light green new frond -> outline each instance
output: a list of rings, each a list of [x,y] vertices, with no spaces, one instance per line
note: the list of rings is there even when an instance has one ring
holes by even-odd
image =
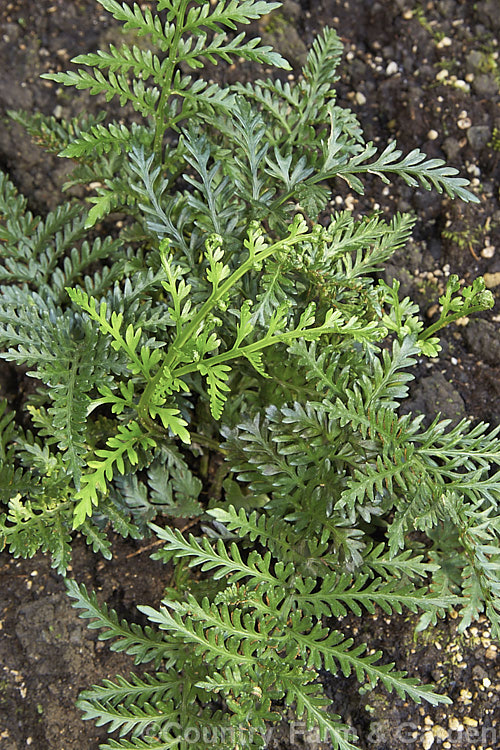
[[[0,514],[0,545],[7,548],[14,557],[31,557],[39,550],[50,553],[52,560],[52,565],[58,572],[63,574],[71,561],[71,503],[57,496],[58,488],[55,480],[52,487],[49,479],[46,483],[46,492],[33,475],[27,476],[28,482],[23,482],[24,477],[17,477],[20,481],[15,489],[24,490],[27,495],[30,490],[35,494],[42,494],[41,498],[23,502],[20,493],[9,499],[7,513]]]
[[[231,370],[229,366],[224,364],[214,365],[210,365],[210,360],[205,360],[207,361],[198,363],[198,368],[201,374],[207,379],[208,391],[210,398],[210,408],[214,419],[220,419],[227,396],[230,391],[230,387],[227,383]]]
[[[74,512],[74,528],[78,528],[92,512],[94,506],[98,505],[99,493],[106,495],[108,482],[112,480],[115,470],[121,474],[125,474],[125,461],[132,466],[137,465],[139,460],[138,450],[147,451],[151,448],[156,447],[156,442],[150,434],[144,431],[138,423],[133,420],[126,424],[119,424],[116,435],[109,438],[106,443],[106,448],[96,450],[95,454],[99,460],[91,460],[86,464],[94,471],[81,475],[81,487],[73,498],[78,501]]]

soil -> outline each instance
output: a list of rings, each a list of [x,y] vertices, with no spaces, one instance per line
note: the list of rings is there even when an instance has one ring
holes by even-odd
[[[439,359],[418,367],[410,407],[431,415],[438,411],[454,420],[465,416],[498,424],[500,415],[499,305],[500,275],[500,132],[494,149],[495,127],[500,131],[500,72],[498,56],[500,17],[497,0],[443,0],[417,3],[412,0],[306,0],[286,3],[278,22],[261,21],[259,32],[287,56],[298,70],[314,37],[326,25],[335,26],[346,47],[338,89],[339,101],[352,107],[362,122],[366,137],[382,146],[395,137],[404,153],[419,146],[431,157],[442,157],[469,177],[482,202],[467,205],[399,183],[390,189],[373,179],[362,198],[340,186],[334,205],[362,214],[377,208],[391,216],[395,211],[413,211],[419,216],[412,241],[385,269],[385,279],[400,278],[403,293],[417,300],[432,322],[445,277],[454,272],[467,283],[482,274],[497,299],[496,309],[447,331]],[[81,689],[118,673],[128,674],[134,667],[130,658],[111,652],[78,617],[65,595],[63,582],[42,554],[25,561],[4,556],[0,568],[0,750],[19,750],[28,746],[52,750],[96,749],[107,732],[83,721],[73,702]],[[340,628],[384,652],[384,659],[425,682],[432,682],[455,701],[451,707],[418,706],[388,695],[382,688],[360,695],[355,679],[325,677],[326,690],[334,702],[334,709],[357,730],[360,747],[381,750],[436,748],[491,750],[500,747],[500,662],[485,619],[458,636],[452,616],[414,638],[415,618],[378,615],[344,619]],[[63,91],[38,77],[43,72],[68,68],[70,57],[105,46],[120,34],[111,19],[94,0],[4,0],[0,5],[0,114],[14,107],[69,118],[84,109],[103,105],[80,93]],[[73,573],[125,617],[138,620],[135,603],[158,604],[166,579],[166,568],[150,560],[146,543],[115,539],[113,560],[106,562],[93,555],[79,538],[75,541]],[[40,150],[18,126],[3,120],[0,129],[0,165],[28,198],[31,211],[42,214],[57,205],[68,165]],[[270,736],[269,748],[328,747],[289,716]],[[218,78],[245,79],[256,73],[243,65],[217,71]],[[13,396],[22,385],[2,368],[0,382],[3,395]]]

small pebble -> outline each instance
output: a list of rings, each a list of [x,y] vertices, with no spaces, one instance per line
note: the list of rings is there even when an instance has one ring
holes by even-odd
[[[397,72],[398,74],[398,66],[396,62],[395,61],[391,61],[387,66],[385,71],[387,76],[391,76],[396,74]]]
[[[433,733],[435,737],[441,740],[446,740],[448,736],[448,732],[445,728],[438,724],[433,727]]]
[[[428,131],[427,135],[427,139],[430,140],[435,140],[437,139],[439,134],[438,133],[436,130],[432,129]]]
[[[449,37],[445,36],[438,42],[437,47],[439,48],[443,48],[448,47],[452,45],[452,41]]]
[[[471,127],[472,123],[471,119],[468,117],[465,117],[458,119],[457,124],[458,128],[463,130],[467,129]]]
[[[495,247],[491,245],[487,245],[481,252],[481,256],[485,258],[492,258],[495,254]]]
[[[483,276],[486,288],[491,289],[496,287],[500,285],[500,271],[495,273],[485,273]]]
[[[462,721],[464,725],[472,727],[476,727],[478,726],[478,722],[477,720],[470,717],[463,717]]]
[[[361,92],[356,92],[355,96],[355,100],[358,105],[363,105],[366,103],[366,99],[365,95]]]
[[[485,658],[489,659],[490,660],[496,659],[497,655],[497,649],[495,645],[490,645],[485,652]]]
[[[423,750],[429,750],[432,746],[434,743],[435,739],[434,735],[432,731],[428,731],[424,733],[422,743]]]
[[[449,76],[449,74],[448,70],[444,69],[440,70],[435,77],[436,80],[439,81],[443,80]]]
[[[448,726],[450,730],[455,731],[462,731],[464,730],[464,726],[459,721],[456,717],[450,717],[448,721]]]

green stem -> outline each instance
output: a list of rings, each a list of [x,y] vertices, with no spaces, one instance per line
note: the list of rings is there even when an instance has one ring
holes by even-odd
[[[178,47],[184,28],[184,20],[187,7],[189,0],[182,0],[177,15],[176,22],[176,28],[173,40],[168,53],[164,82],[155,115],[155,132],[153,146],[153,150],[160,164],[162,161],[162,143],[165,130],[164,117],[165,107],[172,93],[172,84],[177,58]]]
[[[477,305],[446,316],[440,319],[426,329],[419,337],[420,340],[425,340],[431,337],[438,331],[453,322],[471,314],[484,311],[484,307],[480,305]]]

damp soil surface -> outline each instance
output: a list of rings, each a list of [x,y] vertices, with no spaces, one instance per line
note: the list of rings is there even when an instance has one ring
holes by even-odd
[[[469,283],[482,274],[497,300],[494,310],[450,329],[442,340],[443,350],[436,362],[418,366],[410,407],[432,416],[438,411],[455,421],[465,416],[497,424],[500,417],[500,341],[498,336],[500,275],[500,94],[498,0],[422,0],[305,0],[287,3],[277,20],[264,19],[257,31],[291,60],[296,75],[315,36],[326,25],[335,26],[346,47],[338,87],[339,100],[358,113],[367,138],[382,146],[395,137],[404,153],[420,146],[430,157],[442,157],[470,178],[481,203],[467,205],[398,183],[390,188],[374,180],[367,185],[365,198],[340,187],[334,205],[362,214],[377,208],[390,216],[396,211],[413,211],[418,217],[412,242],[386,266],[385,279],[399,278],[403,292],[418,301],[430,322],[435,318],[437,299],[450,272]],[[107,732],[83,721],[73,702],[81,689],[118,673],[127,674],[135,668],[128,657],[111,652],[70,606],[62,581],[41,554],[29,560],[15,560],[4,554],[0,562],[0,749],[95,750]],[[378,613],[347,619],[334,625],[384,653],[385,660],[425,682],[431,682],[454,700],[452,707],[415,706],[378,688],[360,695],[354,678],[324,678],[335,709],[358,732],[360,747],[381,750],[440,748],[456,750],[494,750],[500,747],[500,663],[485,619],[459,635],[452,616],[414,638],[415,619]],[[102,47],[120,37],[114,22],[94,0],[1,0],[0,5],[0,114],[19,108],[67,118],[102,105],[81,93],[64,91],[38,77],[44,72],[66,69],[72,56]],[[72,573],[126,618],[139,619],[135,604],[158,604],[169,571],[150,560],[147,542],[115,540],[113,560],[98,559],[76,538]],[[39,150],[19,126],[0,120],[0,165],[27,197],[32,211],[42,214],[58,205],[68,164]],[[287,715],[269,738],[269,748],[329,747]],[[0,369],[1,395],[16,399],[27,383],[7,368]],[[246,80],[255,73],[245,65],[215,71],[220,80]]]

